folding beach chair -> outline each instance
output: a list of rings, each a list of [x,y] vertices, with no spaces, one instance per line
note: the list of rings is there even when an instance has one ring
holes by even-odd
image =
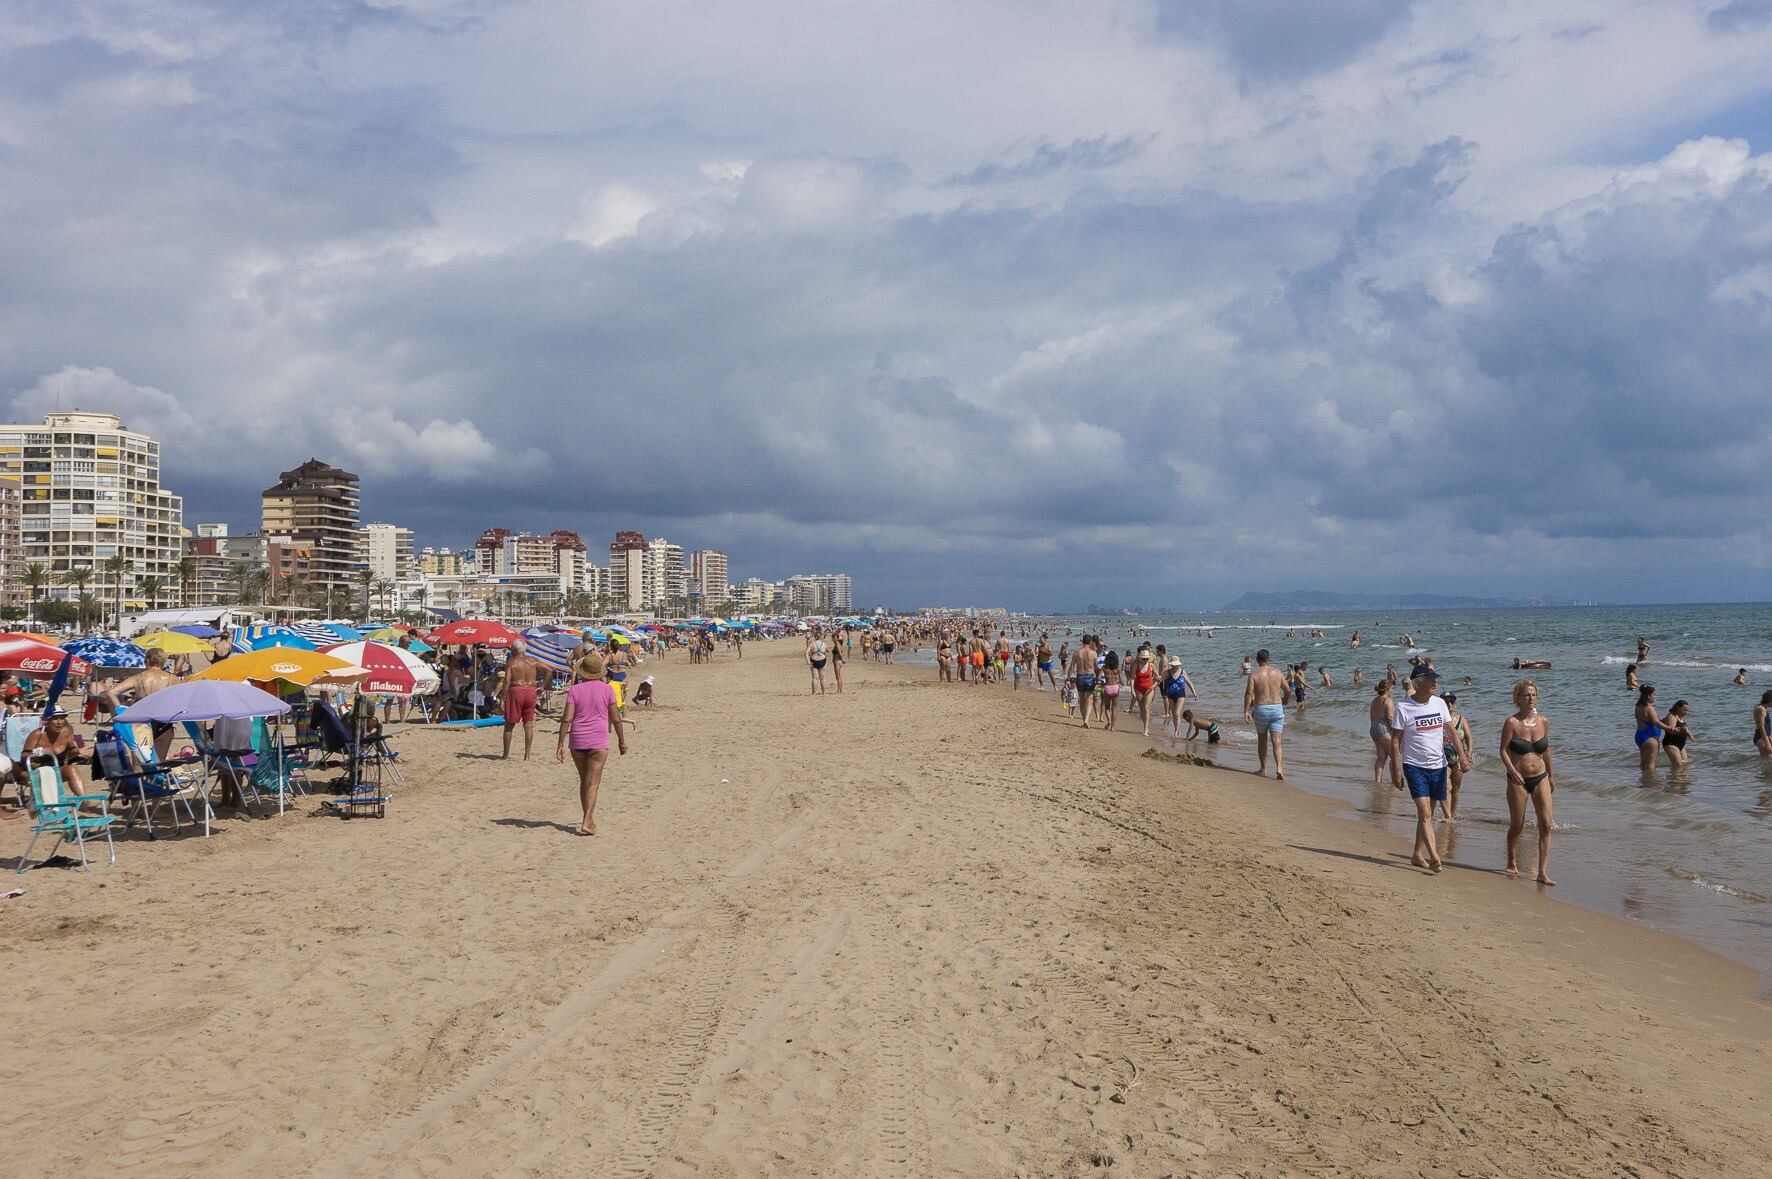
[[[253,718],[251,730],[251,742],[256,760],[251,770],[251,784],[256,794],[272,793],[277,796],[279,813],[283,813],[290,797],[307,794],[306,757],[299,757],[285,746],[278,732],[263,718]]]
[[[116,865],[115,851],[110,829],[116,820],[106,811],[98,815],[82,815],[79,810],[83,803],[96,802],[104,809],[109,795],[83,795],[69,792],[62,777],[59,760],[50,754],[40,753],[29,756],[26,766],[34,817],[32,838],[15,871],[21,875],[28,864],[30,853],[39,837],[45,834],[55,834],[59,838],[44,859],[46,864],[61,846],[71,838],[78,848],[83,872],[91,869],[84,847],[88,834],[103,833],[109,850],[109,866]]]
[[[347,818],[360,814],[383,818],[388,797],[383,790],[382,774],[387,752],[385,742],[378,739],[365,740],[353,732],[333,706],[324,702],[316,702],[312,711],[315,727],[324,751],[345,756],[346,786],[344,797],[323,803],[326,809]]]
[[[213,722],[214,734],[206,732],[199,723],[183,722],[203,769],[203,780],[200,788],[206,809],[206,835],[210,811],[209,796],[218,784],[228,781],[233,783],[243,804],[258,815],[262,800],[253,783],[252,771],[256,763],[256,754],[250,743],[251,734],[244,721],[223,719]]]
[[[6,757],[16,766],[24,766],[24,744],[30,733],[40,727],[42,718],[38,712],[14,714],[5,718],[4,726],[0,733],[0,742],[3,746]],[[21,806],[29,807],[31,803],[27,782],[22,778],[15,780]]]
[[[191,801],[199,796],[200,773],[189,768],[197,759],[158,761],[151,742],[144,740],[139,725],[114,725],[108,734],[101,732],[95,746],[98,764],[111,788],[112,799],[129,805],[124,817],[126,831],[132,827],[138,817],[144,820],[149,838],[155,839],[153,808],[162,805],[169,810],[175,835],[182,833],[177,809],[181,802],[194,826],[197,821]]]

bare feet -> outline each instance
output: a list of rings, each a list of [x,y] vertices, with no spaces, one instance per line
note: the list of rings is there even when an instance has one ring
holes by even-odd
[[[1504,874],[1511,878],[1516,878],[1519,873],[1518,865],[1510,863],[1506,868]]]
[[[1556,882],[1545,875],[1541,874],[1536,877],[1537,883],[1547,886],[1555,886]]]
[[[1275,780],[1285,780],[1284,772],[1277,769],[1275,773]]]
[[[1440,859],[1436,858],[1431,861],[1429,866],[1432,872],[1437,874],[1443,871],[1443,864]]]
[[[1410,863],[1414,866],[1425,869],[1429,868],[1429,862],[1418,855],[1414,855],[1411,859]]]
[[[582,825],[577,829],[576,834],[580,836],[594,836],[598,833],[595,824],[591,822],[588,826]]]

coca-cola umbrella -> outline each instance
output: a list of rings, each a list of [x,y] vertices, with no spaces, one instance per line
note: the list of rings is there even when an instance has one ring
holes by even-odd
[[[0,636],[0,671],[36,677],[52,676],[62,665],[64,658],[70,654],[58,647],[16,635]],[[72,675],[90,675],[91,666],[86,659],[74,655],[68,668]]]
[[[418,658],[405,651],[378,642],[362,641],[323,648],[324,652],[368,670],[369,675],[356,685],[360,692],[376,695],[425,695],[435,691],[439,683],[438,676]]]
[[[497,620],[483,619],[466,619],[442,625],[426,637],[426,641],[436,645],[484,646],[495,649],[505,649],[521,639],[521,635]]]

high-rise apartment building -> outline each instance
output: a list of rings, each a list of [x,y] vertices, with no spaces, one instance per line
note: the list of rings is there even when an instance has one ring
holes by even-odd
[[[683,549],[663,538],[653,538],[647,542],[644,560],[645,591],[643,597],[643,608],[668,612],[680,606],[687,608],[689,570],[685,566]]]
[[[393,582],[409,580],[415,574],[415,560],[413,552],[413,534],[410,529],[387,523],[365,524],[361,530],[361,542],[364,559],[375,580]]]
[[[358,476],[313,458],[297,467],[280,474],[278,483],[262,492],[263,533],[289,536],[306,555],[308,588],[318,591],[355,591],[360,557]],[[283,570],[273,568],[274,579],[287,575]]]
[[[711,610],[727,599],[728,560],[726,554],[718,550],[696,550],[691,555],[691,587],[699,596],[699,601],[703,610]]]
[[[610,585],[609,594],[617,611],[636,611],[645,607],[645,562],[647,547],[646,539],[640,532],[618,530],[610,547]]]
[[[169,601],[174,593],[176,565],[183,552],[182,498],[160,487],[160,444],[149,436],[125,429],[118,415],[74,411],[49,413],[41,424],[0,424],[0,478],[19,480],[19,533],[15,577],[30,563],[44,565],[51,579],[45,595],[70,600],[82,591],[65,580],[68,574],[83,570],[92,574],[88,590],[104,600],[115,592],[116,574],[103,571],[104,562],[120,555],[128,565],[121,578],[125,596],[149,578],[159,578],[167,587],[155,600]]]
[[[29,596],[29,589],[22,580],[23,561],[20,554],[21,534],[22,480],[17,476],[0,476],[0,587],[5,605],[19,605]]]
[[[795,609],[803,613],[845,612],[852,608],[850,577],[845,574],[793,575],[785,581],[788,603]]]
[[[459,576],[468,571],[469,566],[475,565],[471,550],[467,553],[455,552],[448,548],[439,550],[427,546],[418,557],[418,569],[421,574],[431,576]]]

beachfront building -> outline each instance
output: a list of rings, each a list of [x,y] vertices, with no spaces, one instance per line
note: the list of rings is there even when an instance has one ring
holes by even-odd
[[[440,550],[427,546],[420,554],[417,560],[419,574],[425,576],[440,576],[449,577],[477,571],[478,565],[473,550],[455,552],[446,547]]]
[[[42,565],[50,579],[42,595],[71,601],[86,592],[109,604],[121,586],[126,605],[133,590],[145,583],[162,587],[152,595],[156,601],[170,601],[175,591],[177,563],[182,554],[183,500],[160,485],[160,446],[152,437],[126,429],[117,414],[74,411],[48,413],[41,424],[0,424],[0,478],[18,481],[19,540],[14,552],[19,577],[26,565]],[[122,568],[106,569],[106,563],[120,557]]]
[[[851,578],[845,574],[797,574],[785,580],[789,606],[803,614],[816,614],[845,612],[852,609]]]
[[[257,532],[233,535],[225,523],[199,523],[195,536],[188,538],[186,556],[190,558],[189,579],[179,586],[181,605],[196,607],[268,603],[293,605],[296,588],[309,582],[310,551],[290,536]]]
[[[691,588],[698,595],[702,610],[709,610],[727,600],[728,558],[724,552],[704,549],[693,552],[690,559],[690,576]]]
[[[388,523],[365,524],[361,530],[361,545],[366,565],[374,580],[393,583],[411,580],[414,576],[416,564],[413,551],[413,534],[410,529]]]
[[[663,538],[653,538],[647,542],[644,561],[644,581],[643,608],[668,613],[687,613],[688,571],[684,561],[683,549]]]
[[[313,458],[297,467],[280,474],[278,483],[262,492],[263,534],[290,537],[301,556],[281,567],[275,561],[271,565],[273,599],[279,599],[287,588],[316,597],[337,593],[356,594],[360,585],[357,574],[361,563],[358,476]],[[300,576],[299,586],[282,587],[279,580]]]
[[[747,612],[758,611],[768,611],[784,601],[785,587],[783,583],[768,581],[752,577],[746,580],[741,586],[736,588],[734,598]]]
[[[610,547],[610,587],[608,595],[617,611],[636,611],[644,609],[646,540],[641,533],[634,531],[617,531]]]
[[[584,584],[586,545],[578,533],[560,528],[548,534],[517,533],[505,528],[487,528],[477,540],[474,549],[478,570],[484,575],[552,573],[559,576],[567,593],[581,592]]]
[[[599,603],[612,596],[609,567],[595,564],[587,561],[584,567],[582,588],[581,592],[595,603]]]
[[[20,558],[20,530],[22,495],[22,479],[17,476],[0,476],[0,591],[5,605],[14,606],[27,602],[30,592],[22,576],[24,562]]]

